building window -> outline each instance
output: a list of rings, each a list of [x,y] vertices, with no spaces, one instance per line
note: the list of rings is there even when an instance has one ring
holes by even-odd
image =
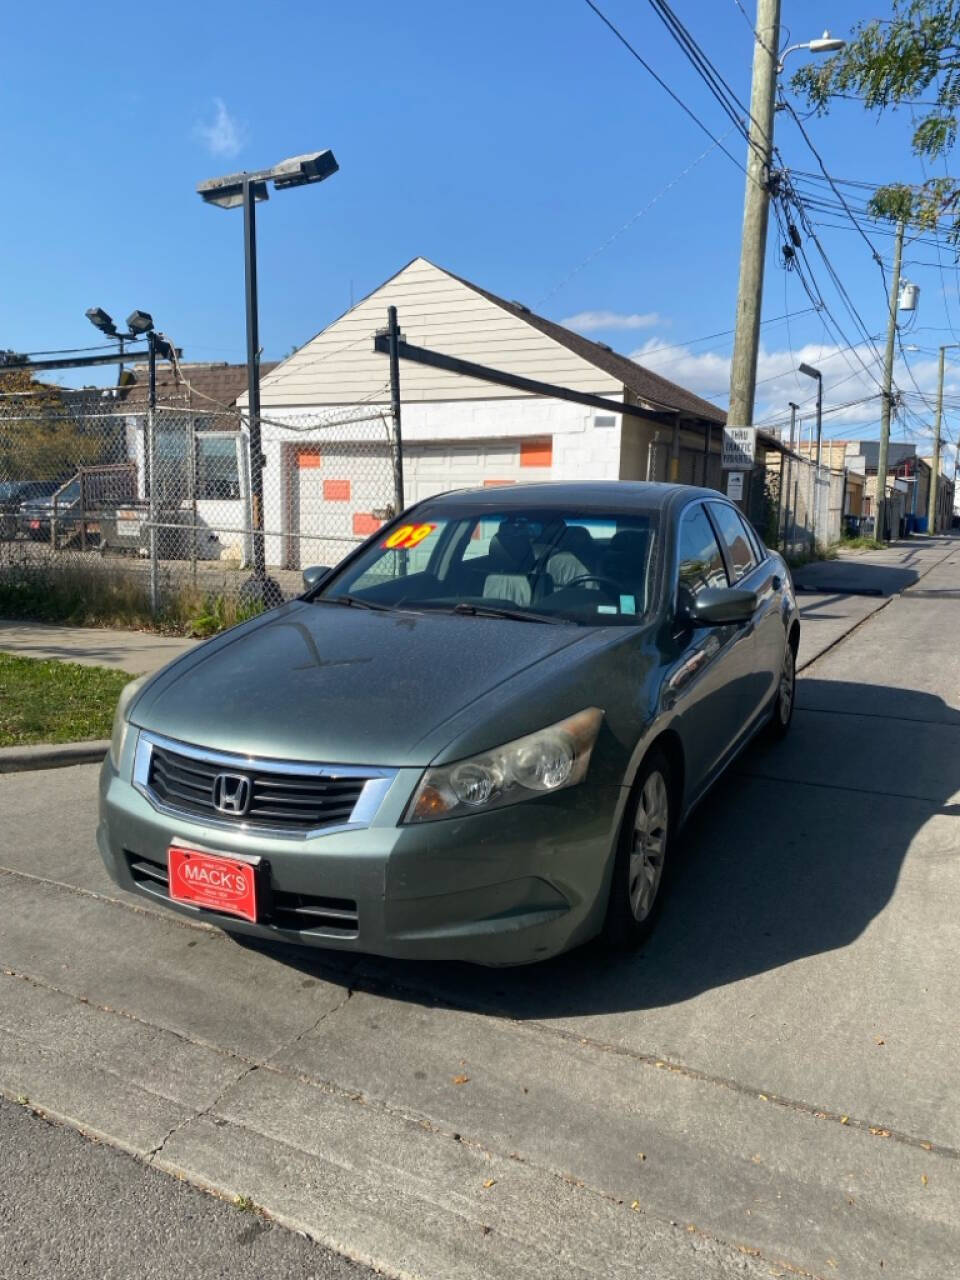
[[[198,499],[217,500],[235,500],[240,498],[240,487],[236,435],[215,435],[199,434],[196,439],[196,495]]]

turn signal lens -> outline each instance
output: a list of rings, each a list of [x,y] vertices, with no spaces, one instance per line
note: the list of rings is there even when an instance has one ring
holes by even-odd
[[[585,775],[604,714],[599,708],[588,708],[565,720],[490,751],[449,766],[432,767],[426,771],[411,802],[404,821],[410,823],[461,815],[514,803],[577,784]]]

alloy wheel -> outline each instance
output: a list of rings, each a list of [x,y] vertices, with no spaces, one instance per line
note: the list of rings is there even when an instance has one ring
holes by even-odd
[[[778,714],[781,725],[785,727],[790,721],[795,693],[795,657],[792,645],[788,644],[785,655],[780,680],[778,699]]]
[[[634,821],[633,839],[629,862],[629,896],[632,915],[637,922],[643,922],[650,914],[656,900],[663,874],[669,827],[669,794],[664,776],[657,770],[653,770],[646,779],[641,791]]]

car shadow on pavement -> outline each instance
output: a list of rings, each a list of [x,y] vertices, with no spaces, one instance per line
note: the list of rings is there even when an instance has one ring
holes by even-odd
[[[674,845],[671,881],[657,928],[643,950],[613,957],[596,942],[540,964],[510,969],[488,969],[464,964],[409,962],[277,946],[261,948],[287,966],[355,989],[388,990],[391,998],[446,1005],[522,1019],[637,1011],[675,1005],[720,987],[853,943],[890,901],[913,838],[932,817],[959,811],[951,801],[960,789],[960,715],[934,694],[851,682],[800,679],[794,726],[783,743],[752,745],[694,813]]]

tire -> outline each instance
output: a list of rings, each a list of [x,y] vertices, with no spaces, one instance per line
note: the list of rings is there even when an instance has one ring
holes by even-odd
[[[677,816],[671,767],[665,755],[655,749],[644,762],[637,776],[624,816],[614,865],[606,916],[601,936],[604,944],[613,950],[626,951],[642,945],[651,934],[661,909],[670,848]]]
[[[792,643],[788,640],[785,650],[783,665],[774,702],[773,713],[767,729],[768,740],[777,741],[785,738],[791,726],[796,698],[796,654]]]

